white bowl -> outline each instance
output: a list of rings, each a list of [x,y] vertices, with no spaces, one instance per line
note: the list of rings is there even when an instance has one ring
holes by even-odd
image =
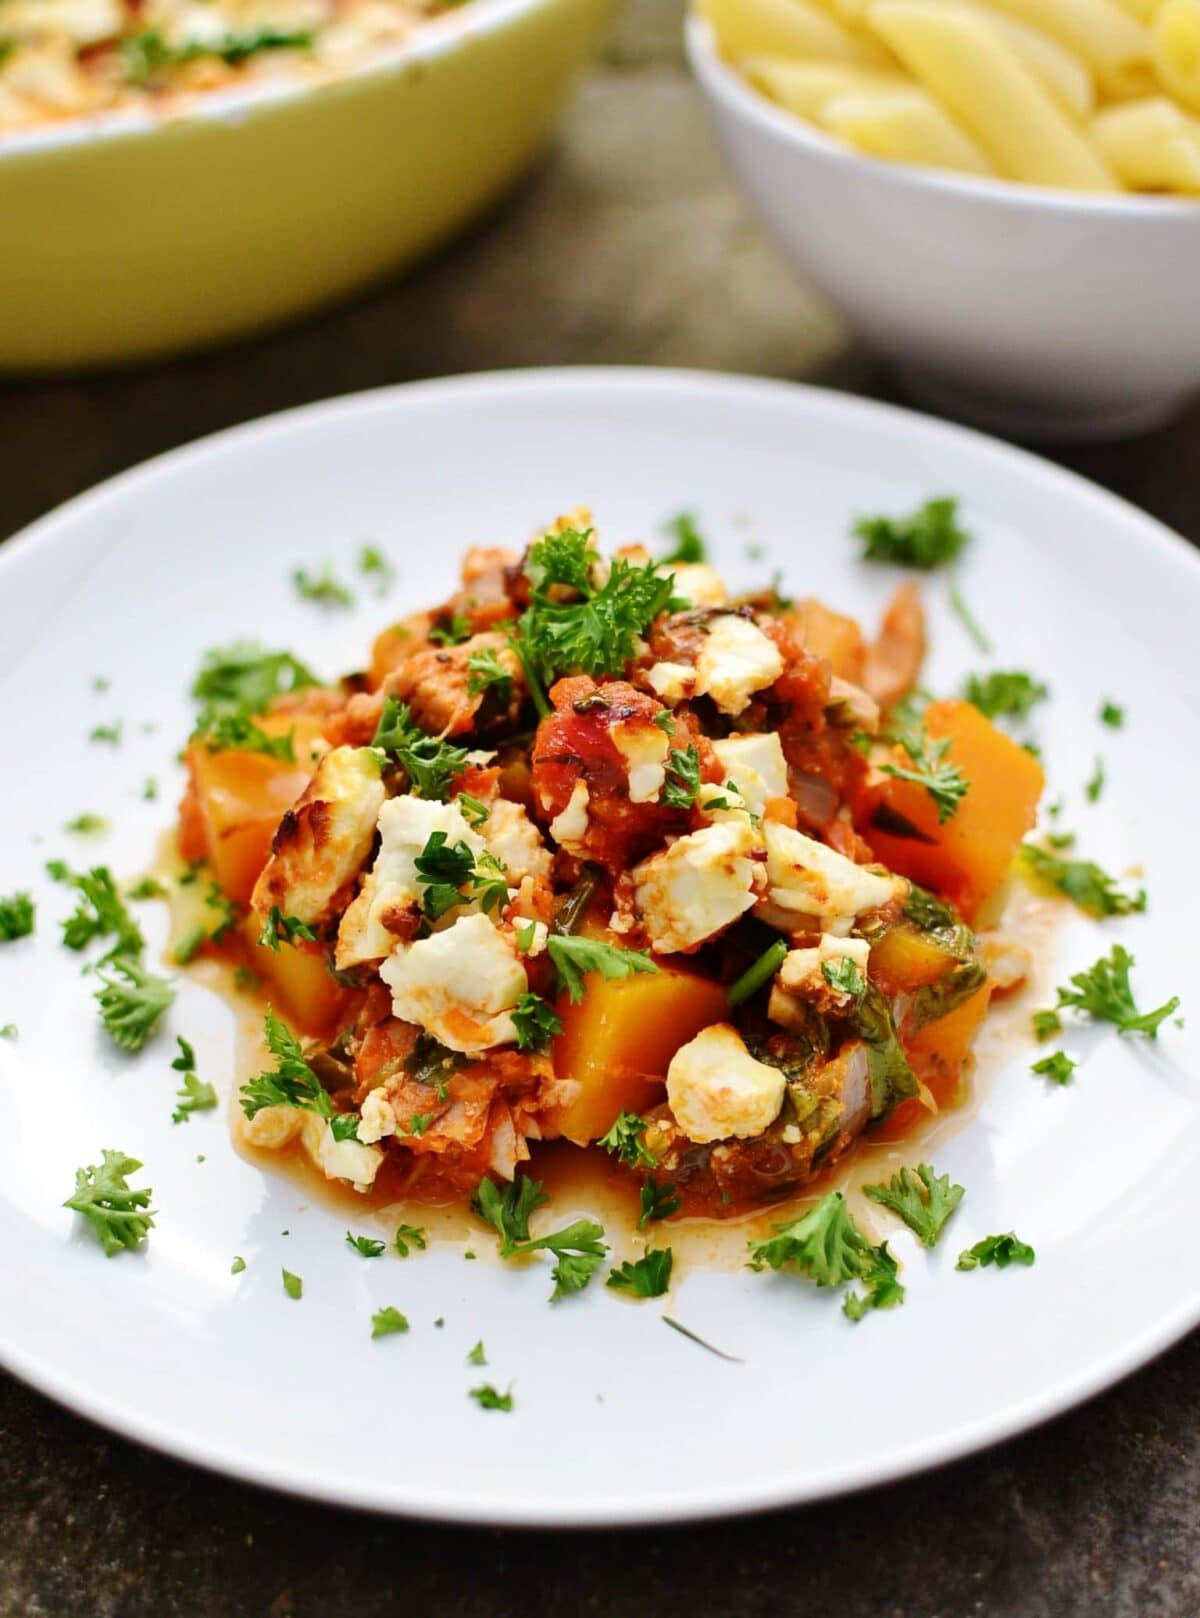
[[[720,58],[709,24],[692,16],[685,31],[689,59],[706,96],[728,159],[774,240],[838,304],[863,338],[900,369],[912,393],[937,408],[998,430],[1042,438],[1113,438],[1145,429],[1177,414],[1200,385],[1200,201],[1152,197],[1099,197],[963,177],[866,158],[845,149],[755,91]]]

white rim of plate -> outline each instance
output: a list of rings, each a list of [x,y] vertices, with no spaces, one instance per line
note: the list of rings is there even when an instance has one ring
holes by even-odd
[[[128,1440],[235,1480],[264,1485],[301,1498],[388,1514],[467,1525],[562,1529],[637,1526],[735,1517],[823,1500],[893,1482],[984,1450],[1078,1407],[1152,1361],[1200,1324],[1200,1272],[1191,1288],[1171,1300],[1159,1319],[1076,1374],[1053,1380],[1037,1398],[1018,1398],[980,1418],[906,1447],[880,1463],[863,1462],[833,1470],[822,1481],[791,1488],[777,1479],[763,1486],[705,1487],[668,1504],[627,1494],[565,1508],[553,1496],[506,1501],[481,1490],[430,1491],[423,1486],[419,1497],[376,1486],[324,1488],[319,1478],[240,1452],[227,1442],[199,1440],[193,1432],[145,1422],[134,1409],[73,1377],[48,1371],[20,1348],[0,1321],[0,1365],[42,1394]],[[611,367],[566,367],[487,372],[388,386],[300,406],[235,426],[160,454],[74,497],[0,545],[0,574],[53,545],[59,521],[100,509],[145,478],[220,453],[229,442],[287,433],[296,422],[318,416],[345,417],[377,409],[396,396],[471,398],[552,391],[668,394],[698,390],[721,402],[743,399],[794,401],[850,420],[864,417],[1019,465],[1025,476],[1089,501],[1111,518],[1133,526],[1168,565],[1200,570],[1200,557],[1182,537],[1115,494],[1042,458],[977,431],[883,402],[798,383],[687,369]]]

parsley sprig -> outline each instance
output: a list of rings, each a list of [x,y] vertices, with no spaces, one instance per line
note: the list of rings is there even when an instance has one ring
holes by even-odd
[[[421,853],[414,857],[414,867],[424,886],[421,901],[422,912],[429,920],[438,920],[453,907],[476,900],[486,914],[498,910],[507,902],[508,892],[505,868],[495,856],[485,851],[477,859],[470,847],[461,839],[451,843],[443,830],[431,833]]]
[[[636,951],[579,936],[551,934],[546,945],[561,988],[566,992],[571,1003],[580,1003],[584,994],[584,976],[594,972],[609,980],[619,979],[642,973],[657,974],[661,969],[646,952]]]
[[[1143,888],[1134,895],[1121,890],[1114,879],[1092,861],[1064,858],[1049,849],[1026,843],[1021,845],[1018,857],[1023,870],[1038,883],[1061,892],[1082,910],[1098,918],[1117,916],[1144,911],[1146,907],[1146,892]]]
[[[308,1111],[330,1120],[334,1112],[331,1098],[313,1070],[305,1060],[298,1039],[269,1007],[265,1017],[264,1036],[268,1049],[276,1059],[276,1067],[262,1072],[245,1083],[240,1089],[240,1103],[247,1118],[253,1118],[266,1107],[281,1105]]]
[[[640,567],[618,557],[612,560],[606,580],[599,587],[592,582],[593,569],[601,559],[593,544],[593,531],[570,528],[548,534],[530,547],[524,569],[531,588],[530,603],[518,622],[513,640],[542,712],[549,712],[543,692],[561,675],[577,673],[598,676],[620,672],[635,652],[635,642],[673,599],[673,577],[659,575],[653,562]]]
[[[673,1263],[673,1254],[670,1248],[649,1250],[642,1258],[635,1261],[626,1261],[611,1271],[606,1280],[606,1286],[640,1299],[648,1299],[664,1295],[668,1291]]]
[[[269,651],[254,642],[235,642],[225,647],[212,649],[206,655],[192,687],[192,694],[209,712],[238,712],[249,715],[262,714],[276,697],[317,684],[317,676],[288,651]]]
[[[518,1050],[525,1051],[541,1049],[562,1032],[562,1021],[552,1007],[538,995],[527,991],[520,996],[511,1014],[512,1020],[517,1032]]]
[[[529,1217],[536,1209],[549,1201],[541,1182],[523,1176],[501,1188],[491,1179],[482,1179],[472,1200],[472,1209],[498,1233],[500,1256],[505,1259],[541,1251],[552,1252],[557,1260],[551,1272],[555,1285],[550,1302],[584,1288],[607,1255],[608,1249],[602,1240],[603,1228],[593,1220],[581,1218],[561,1229],[540,1237],[530,1237]]]
[[[866,1196],[893,1212],[908,1225],[925,1247],[933,1248],[965,1194],[963,1186],[951,1184],[949,1175],[938,1176],[930,1164],[920,1163],[915,1173],[906,1165],[885,1184],[864,1185],[863,1190]]]
[[[217,1092],[213,1086],[199,1079],[195,1070],[196,1062],[194,1049],[188,1041],[181,1036],[176,1036],[180,1054],[171,1063],[172,1069],[182,1075],[181,1088],[176,1092],[177,1104],[172,1114],[172,1123],[188,1123],[192,1112],[215,1109],[218,1104]]]
[[[935,806],[939,823],[944,823],[951,818],[969,789],[970,784],[956,764],[945,761],[951,742],[949,737],[933,740],[922,725],[896,727],[887,738],[903,749],[911,762],[906,766],[890,762],[880,765],[882,773],[925,789]]]
[[[1019,1239],[1012,1231],[1004,1234],[987,1236],[959,1255],[956,1265],[957,1270],[967,1271],[992,1266],[1003,1269],[1014,1263],[1030,1266],[1035,1262],[1035,1252],[1033,1248]]]
[[[73,872],[63,861],[50,861],[46,869],[54,880],[74,888],[81,895],[75,912],[62,923],[64,945],[72,950],[81,951],[96,938],[114,938],[110,954],[140,955],[145,947],[144,937],[128,909],[110,870],[102,865],[81,873]]]
[[[1176,995],[1154,1010],[1143,1013],[1136,1006],[1129,979],[1130,970],[1136,959],[1120,944],[1114,944],[1110,956],[1098,959],[1092,967],[1072,975],[1069,988],[1057,988],[1057,1007],[1078,1009],[1092,1018],[1113,1023],[1120,1033],[1143,1033],[1154,1039],[1162,1023],[1178,1009],[1180,1002]]]
[[[868,562],[912,567],[924,570],[931,570],[954,561],[968,542],[969,535],[958,523],[958,500],[950,497],[940,497],[928,501],[912,513],[902,516],[861,517],[854,523],[853,535],[864,542],[861,560]]]
[[[301,942],[318,943],[317,933],[297,916],[283,914],[278,906],[272,905],[258,939],[258,945],[278,954],[282,939],[294,947]]]
[[[646,1119],[633,1112],[622,1110],[606,1133],[600,1136],[597,1143],[626,1166],[633,1168],[643,1167],[651,1169],[657,1167],[658,1159],[645,1143],[645,1132],[648,1126]]]
[[[1036,704],[1046,699],[1049,694],[1048,687],[1025,671],[1003,671],[997,670],[984,675],[971,675],[967,680],[964,693],[966,699],[988,718],[1000,717],[1025,718]]]
[[[868,1309],[893,1307],[903,1301],[904,1289],[897,1279],[897,1267],[885,1243],[873,1247],[854,1222],[841,1192],[831,1191],[809,1212],[793,1221],[777,1225],[771,1237],[750,1244],[750,1267],[758,1271],[766,1267],[791,1270],[814,1281],[818,1287],[842,1287],[858,1280],[865,1291],[848,1293],[842,1307],[849,1318],[859,1320]]]
[[[471,652],[468,658],[468,670],[467,693],[471,696],[482,695],[490,691],[494,693],[494,699],[499,709],[507,708],[510,702],[513,688],[513,674],[501,663],[495,647],[488,647]]]
[[[149,971],[138,957],[126,954],[112,954],[95,967],[102,986],[95,994],[103,1023],[119,1048],[131,1053],[140,1051],[154,1031],[161,1017],[174,1000],[175,990],[168,980]]]
[[[698,526],[695,514],[689,511],[682,511],[663,524],[663,531],[674,539],[675,545],[668,555],[662,558],[660,565],[692,565],[705,562],[707,554],[707,548]]]
[[[695,803],[700,787],[700,758],[695,746],[691,745],[684,749],[672,749],[669,754],[665,782],[660,795],[660,802],[666,806],[687,809]]]
[[[0,942],[11,942],[34,933],[36,908],[29,892],[15,892],[7,897],[0,896]]]
[[[415,723],[408,707],[390,694],[385,700],[384,707],[371,745],[395,756],[408,776],[411,791],[419,797],[446,801],[456,778],[466,767],[468,749],[427,734]]]
[[[136,1250],[146,1239],[155,1221],[150,1205],[151,1189],[133,1189],[128,1184],[128,1176],[143,1168],[140,1161],[120,1151],[103,1149],[101,1164],[78,1168],[74,1193],[63,1205],[81,1214],[109,1258],[123,1250]]]

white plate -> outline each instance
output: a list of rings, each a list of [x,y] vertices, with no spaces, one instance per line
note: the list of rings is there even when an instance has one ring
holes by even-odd
[[[1145,861],[1150,914],[1105,926],[1073,918],[1056,939],[1058,980],[1124,939],[1137,955],[1135,982],[1144,1005],[1177,992],[1194,1001],[1194,779],[1200,568],[1182,543],[1117,500],[1048,465],[983,438],[879,405],[797,387],[681,373],[583,371],[483,377],[383,391],[273,418],[169,455],[70,504],[0,552],[5,783],[0,821],[0,892],[33,885],[41,902],[37,936],[0,952],[0,1023],[18,1022],[20,1040],[0,1043],[1,1349],[13,1371],[86,1415],[175,1454],[240,1476],[338,1502],[465,1521],[571,1525],[656,1521],[797,1502],[884,1480],[959,1455],[1054,1414],[1144,1362],[1200,1320],[1200,1277],[1183,1240],[1200,1218],[1200,1078],[1195,1019],[1151,1044],[1097,1029],[1068,1036],[1084,1065],[1065,1091],[1029,1075],[1030,1048],[1014,1043],[978,1115],[936,1154],[969,1193],[942,1246],[928,1256],[900,1231],[907,1305],[851,1327],[831,1296],[783,1276],[692,1272],[671,1300],[673,1314],[745,1362],[724,1363],[662,1326],[658,1304],[629,1305],[601,1287],[551,1309],[545,1269],[463,1263],[459,1249],[365,1262],[343,1245],[344,1219],[234,1155],[220,1113],[172,1126],[168,1037],[127,1061],[106,1044],[78,961],[56,941],[68,897],[39,875],[45,857],[94,858],[133,874],[170,821],[191,678],[204,647],[244,634],[291,647],[328,674],[361,663],[370,633],[403,610],[447,594],[465,544],[518,541],[562,509],[589,501],[610,544],[646,536],[681,506],[696,509],[732,582],[751,584],[781,566],[789,585],[870,617],[895,577],[859,564],[846,530],[854,512],[903,509],[938,491],[959,494],[976,537],[960,573],[964,593],[995,642],[999,666],[1033,668],[1054,690],[1037,728],[1085,849],[1114,870]],[[160,1216],[145,1254],[105,1259],[62,1207],[75,1170],[111,1144],[145,1160]],[[402,577],[386,603],[363,591],[354,615],[296,601],[289,571],[329,556],[346,577],[363,538],[392,553]],[[229,1085],[233,1021],[222,1002],[185,981],[169,1023],[197,1045],[201,1075]],[[945,580],[933,578],[931,686],[950,690],[980,658],[945,605]],[[986,1233],[1014,1228],[1038,1250],[1034,1269],[956,1274],[955,1254]],[[513,1415],[483,1413],[465,1391],[483,1377],[516,1387]],[[58,829],[82,809],[112,817],[112,837],[87,845]],[[408,1336],[370,1341],[370,1312],[395,1303],[414,1323]],[[1103,730],[1095,716],[1105,696],[1128,708],[1124,731]],[[122,747],[87,742],[92,725],[121,716]],[[1109,787],[1094,807],[1081,791],[1099,753]],[[305,1279],[302,1302],[283,1296],[283,1264]],[[477,1337],[487,1341],[488,1371],[464,1363]],[[158,802],[140,798],[146,774],[163,778]]]

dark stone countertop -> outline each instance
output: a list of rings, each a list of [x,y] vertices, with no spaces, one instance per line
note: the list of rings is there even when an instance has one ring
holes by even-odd
[[[1200,1600],[1200,1334],[1113,1391],[1033,1434],[923,1478],[818,1507],[711,1526],[603,1534],[545,1534],[456,1530],[342,1513],[212,1477],[109,1436],[11,1381],[0,1380],[0,1618],[370,1618],[403,1610],[429,1618],[663,1618],[800,1618],[1198,1618]],[[298,328],[222,353],[107,377],[0,384],[0,534],[6,534],[77,491],[156,452],[241,420],[329,395],[439,373],[547,363],[666,363],[796,377],[891,398],[887,379],[851,344],[818,294],[797,283],[757,230],[726,177],[678,52],[680,0],[635,0],[600,66],[584,87],[556,149],[498,215],[415,276]],[[1118,445],[1052,453],[1200,541],[1200,407],[1168,430]]]

